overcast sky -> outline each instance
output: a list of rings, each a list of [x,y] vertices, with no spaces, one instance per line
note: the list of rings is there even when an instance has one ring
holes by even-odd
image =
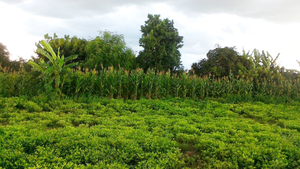
[[[137,52],[143,49],[139,47],[139,39],[141,36],[140,27],[147,19],[147,14],[160,14],[162,19],[167,18],[174,20],[175,26],[178,30],[180,35],[184,37],[184,47],[180,49],[182,55],[181,59],[185,69],[190,69],[192,63],[196,62],[206,57],[207,52],[215,48],[215,43],[223,47],[227,46],[231,47],[235,46],[238,52],[241,54],[243,49],[252,51],[255,48],[267,51],[274,57],[280,52],[278,63],[287,68],[300,70],[300,67],[295,60],[300,60],[300,0],[0,0],[0,18],[1,22],[0,31],[0,42],[6,46],[11,54],[11,59],[17,59],[18,56],[27,59],[34,55],[35,43],[42,39],[46,33],[52,36],[55,32],[60,38],[65,35],[76,36],[80,38],[92,39],[99,35],[99,31],[107,30],[113,32],[124,35],[126,44]]]

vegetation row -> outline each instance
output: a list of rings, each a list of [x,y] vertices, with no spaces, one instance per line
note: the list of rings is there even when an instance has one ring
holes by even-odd
[[[36,72],[24,72],[22,71],[11,73],[0,72],[0,87],[0,95],[7,97],[24,95],[33,96],[43,94],[66,96],[79,97],[84,95],[89,96],[132,99],[147,98],[158,99],[162,98],[175,97],[198,99],[203,99],[207,97],[211,97],[218,98],[223,97],[228,98],[232,97],[238,101],[269,100],[276,99],[280,101],[286,101],[290,99],[299,100],[300,80],[296,78],[280,80],[266,78],[260,79],[253,77],[235,77],[231,76],[219,78],[213,76],[199,77],[198,76],[184,73],[171,76],[171,73],[155,73],[155,71],[150,70],[145,74],[141,68],[130,72],[119,69],[119,70],[111,68],[103,71],[89,70],[83,70],[77,69],[64,76],[58,78],[61,80],[56,89],[54,83],[56,77],[46,76],[39,78],[37,77],[41,75]]]

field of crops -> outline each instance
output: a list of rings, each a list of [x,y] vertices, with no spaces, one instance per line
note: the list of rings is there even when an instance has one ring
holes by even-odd
[[[227,103],[221,100],[202,100],[196,101],[177,98],[154,100],[93,99],[89,98],[51,100],[41,95],[30,99],[23,97],[0,98],[0,168],[148,168],[296,168],[300,167],[300,104],[296,102],[285,104],[265,104],[260,102],[250,103]]]
[[[54,89],[53,79],[42,78],[38,78],[39,74],[34,74],[37,72],[22,72],[22,71],[10,73],[0,71],[0,82],[5,82],[0,84],[0,96],[9,97],[47,95],[54,95],[58,94],[62,96],[72,97],[93,96],[119,99],[120,98],[137,100],[141,98],[156,99],[161,99],[169,97],[176,97],[196,99],[215,98],[231,98],[236,101],[261,101],[270,103],[274,103],[289,100],[296,100],[300,101],[300,78],[280,79],[272,77],[265,78],[243,76],[241,77],[233,77],[231,76],[219,78],[212,76],[200,77],[186,73],[171,76],[170,72],[163,73],[161,72],[156,74],[152,69],[145,73],[140,69],[129,71],[118,70],[111,68],[103,71],[87,70],[76,70],[61,82],[60,88]]]

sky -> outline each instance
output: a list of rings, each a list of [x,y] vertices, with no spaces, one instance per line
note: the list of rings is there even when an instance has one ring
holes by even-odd
[[[35,43],[43,39],[45,34],[53,35],[55,32],[60,38],[66,35],[75,36],[89,40],[94,38],[99,35],[99,31],[109,31],[124,35],[127,46],[132,48],[137,54],[142,49],[139,45],[139,40],[142,35],[140,30],[142,25],[144,25],[148,14],[160,14],[162,19],[167,18],[174,21],[174,27],[178,29],[179,35],[183,37],[184,45],[180,50],[182,63],[185,69],[190,69],[193,63],[205,58],[209,50],[214,50],[217,44],[223,47],[236,47],[236,51],[241,54],[243,50],[252,52],[255,48],[261,51],[268,51],[274,58],[280,53],[277,63],[282,66],[288,69],[295,69],[300,70],[297,60],[300,60],[300,0],[0,0],[0,18],[1,22],[0,31],[0,42],[6,46],[11,55],[12,60],[20,58],[29,59],[36,54],[33,53],[36,48]]]

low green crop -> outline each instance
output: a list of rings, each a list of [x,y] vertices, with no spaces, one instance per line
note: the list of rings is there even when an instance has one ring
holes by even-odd
[[[296,102],[292,104],[265,104],[260,102],[235,104],[229,103],[222,103],[210,100],[196,101],[186,99],[174,98],[167,100],[150,100],[143,99],[137,100],[109,99],[87,99],[83,97],[75,99],[49,100],[41,95],[30,99],[17,97],[7,98],[0,97],[0,167],[5,168],[277,168],[300,168],[300,133],[300,123],[299,104]]]

